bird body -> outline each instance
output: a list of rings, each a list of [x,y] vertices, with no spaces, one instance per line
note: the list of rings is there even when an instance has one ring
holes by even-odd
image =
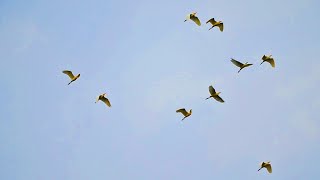
[[[107,106],[111,107],[111,104],[109,100],[107,100],[109,99],[105,97],[106,93],[104,93],[100,95],[97,97],[95,104],[96,103],[100,100],[104,102]]]
[[[191,108],[189,112],[188,112],[184,109],[186,108],[182,108],[175,111],[178,113],[179,113],[179,112],[183,114],[184,115],[184,119],[183,117],[182,121],[186,118],[190,116],[192,114],[192,110]]]
[[[210,22],[212,26],[212,27],[208,29],[211,30],[212,28],[217,26],[218,28],[219,26],[220,31],[223,32],[224,26],[222,21],[216,21],[214,20],[216,19],[212,18],[206,22],[206,24]]]
[[[243,68],[253,65],[254,64],[248,64],[248,62],[247,62],[244,64],[232,58],[231,57],[231,62],[235,65],[241,69],[237,72],[239,73]]]
[[[222,92],[216,92],[214,88],[212,87],[214,86],[209,86],[209,91],[210,95],[207,99],[206,97],[206,100],[210,98],[214,98],[215,100],[220,102],[223,103],[224,103],[224,100],[218,95]]]
[[[193,12],[195,13],[188,14],[185,21],[183,22],[185,22],[190,19],[195,22],[198,26],[201,26],[201,23],[199,19],[196,15],[197,12]]]
[[[261,166],[258,170],[259,172],[262,168],[266,168],[269,173],[272,173],[272,169],[270,161],[266,162],[262,162],[261,165]]]
[[[270,57],[273,55],[265,56],[267,55],[263,55],[262,60],[263,60],[260,65],[265,62],[271,63],[269,64],[274,68],[275,67],[275,63],[274,58]]]
[[[61,71],[65,74],[68,75],[71,80],[68,84],[69,85],[74,81],[78,79],[80,76],[80,74],[79,74],[76,76],[73,75],[72,71],[67,70],[63,70],[65,71]]]

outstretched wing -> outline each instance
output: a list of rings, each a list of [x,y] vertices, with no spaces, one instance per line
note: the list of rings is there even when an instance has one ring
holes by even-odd
[[[265,166],[268,172],[271,173],[272,173],[272,169],[271,164],[269,164]]]
[[[99,99],[104,102],[107,106],[111,107],[110,101],[107,99],[109,98],[103,97]]]
[[[191,19],[191,20],[195,22],[198,26],[201,26],[201,23],[198,17],[194,16],[193,16],[189,18]]]
[[[274,69],[275,66],[275,62],[273,58],[269,58],[271,59],[267,60],[271,65]]]
[[[185,116],[188,114],[186,110],[184,109],[186,108],[182,108],[175,111],[178,113],[179,112],[183,114]]]
[[[68,70],[61,71],[65,74],[68,75],[71,80],[72,78],[73,80],[74,76],[72,72]]]
[[[214,18],[209,19],[206,23],[206,24],[210,22],[212,25],[215,25],[216,22]]]
[[[212,96],[216,94],[216,92],[214,88],[212,87],[214,86],[209,86],[209,91]]]
[[[224,27],[223,23],[221,23],[217,25],[219,28],[222,33],[224,28]]]
[[[235,65],[241,68],[243,65],[244,64],[240,62],[232,58],[231,57],[231,62]]]
[[[218,95],[212,97],[214,98],[214,99],[222,103],[224,103],[224,100]]]

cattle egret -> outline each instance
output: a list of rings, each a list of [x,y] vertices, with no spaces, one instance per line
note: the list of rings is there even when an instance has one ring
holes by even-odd
[[[275,67],[275,63],[274,58],[270,57],[273,55],[265,56],[267,55],[263,55],[262,60],[263,60],[261,64],[260,65],[266,61],[270,63],[270,65],[274,68]]]
[[[241,69],[237,72],[239,73],[243,68],[253,65],[252,64],[248,64],[248,62],[247,62],[244,64],[232,58],[231,57],[231,62],[235,65],[239,67]]]
[[[270,162],[270,161],[266,162],[262,162],[261,165],[261,166],[258,170],[259,172],[262,168],[266,168],[269,173],[272,173],[272,168]]]
[[[192,114],[192,110],[191,108],[189,112],[188,112],[184,109],[186,108],[182,108],[175,111],[178,113],[179,112],[183,114],[184,115],[184,119],[183,117],[182,121],[186,118],[190,116]]]
[[[72,83],[73,81],[77,80],[80,76],[80,74],[79,74],[76,76],[73,75],[72,71],[66,70],[65,70],[61,72],[63,72],[63,73],[68,75],[71,80],[68,84],[68,85]]]
[[[110,100],[109,102],[108,98],[105,97],[106,93],[104,93],[100,95],[97,97],[95,104],[96,103],[100,100],[104,102],[107,106],[111,107]]]
[[[224,27],[223,24],[223,22],[222,21],[218,21],[218,22],[214,20],[216,19],[212,18],[206,22],[206,24],[210,22],[212,25],[212,27],[208,29],[210,30],[214,27],[216,26],[219,27],[220,31],[222,32]]]
[[[197,12],[193,12],[195,13],[188,14],[185,21],[183,22],[185,22],[190,19],[195,22],[198,26],[201,26],[201,23],[199,19],[196,15]]]
[[[206,100],[210,98],[214,98],[215,100],[220,102],[223,103],[224,103],[224,100],[218,95],[222,92],[216,92],[214,88],[212,87],[214,86],[209,86],[209,91],[210,95],[207,99],[206,97]]]

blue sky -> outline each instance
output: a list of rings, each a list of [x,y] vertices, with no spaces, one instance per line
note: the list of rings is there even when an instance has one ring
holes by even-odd
[[[186,180],[205,179],[269,179],[284,180],[319,179],[318,167],[320,147],[320,129],[319,116],[320,98],[318,94],[320,79],[320,66],[318,55],[320,48],[318,1],[307,0],[257,1],[250,0],[238,1],[150,1],[144,0],[130,1],[126,0],[112,1],[77,1],[73,0],[41,1],[1,0],[0,5],[0,100],[0,180],[49,180],[128,179],[145,180],[182,179]],[[222,104],[212,100],[203,100],[209,95],[207,87],[212,84],[226,102]],[[205,22],[213,17],[224,22],[224,33],[215,28],[210,31]],[[230,61],[230,57],[255,64],[237,74],[238,69]],[[183,22],[187,14],[195,10],[203,24],[199,27],[192,22]],[[61,72],[65,68],[81,74],[80,78],[68,87],[69,78]],[[108,108],[102,103],[94,103],[96,97],[103,92],[107,93],[113,108]],[[276,69],[266,63],[260,66],[261,58],[265,54],[272,54],[276,61]],[[271,161],[274,173],[268,174],[265,170],[257,172],[261,161]],[[181,122],[182,115],[174,111],[181,107],[194,110],[192,116]]]

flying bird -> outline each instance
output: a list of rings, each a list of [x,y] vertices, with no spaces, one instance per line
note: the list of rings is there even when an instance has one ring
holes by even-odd
[[[231,57],[231,62],[235,65],[239,67],[241,69],[237,72],[239,73],[243,68],[253,65],[254,64],[248,64],[248,62],[247,62],[244,64],[232,58]]]
[[[206,24],[210,22],[212,25],[212,27],[208,29],[210,30],[214,27],[216,26],[219,27],[220,31],[223,32],[224,26],[222,21],[216,21],[214,20],[216,19],[212,18],[206,22]]]
[[[111,107],[110,100],[109,102],[108,98],[105,97],[106,93],[104,93],[100,95],[97,97],[95,104],[96,103],[100,100],[104,102],[107,106]]]
[[[68,84],[68,85],[72,83],[73,81],[77,80],[80,76],[80,74],[79,74],[76,76],[73,75],[72,71],[67,70],[63,70],[65,71],[61,71],[65,74],[68,75],[71,80]]]
[[[273,55],[265,56],[267,55],[263,55],[262,60],[263,60],[261,64],[260,65],[265,62],[271,63],[269,64],[274,68],[275,67],[275,63],[274,58],[270,57]]]
[[[215,100],[220,102],[223,103],[224,103],[224,100],[218,95],[222,92],[216,92],[214,88],[212,87],[214,86],[209,86],[209,91],[210,95],[207,99],[206,97],[206,100],[210,98],[214,98]]]
[[[272,168],[270,162],[270,161],[266,162],[262,162],[261,165],[261,166],[258,170],[259,172],[262,168],[266,168],[269,173],[272,173]]]
[[[192,114],[192,110],[191,108],[189,112],[188,112],[184,109],[186,108],[182,108],[175,111],[178,113],[179,113],[179,112],[183,114],[184,115],[184,119],[183,117],[182,121],[186,118],[190,116]]]
[[[199,19],[196,15],[197,12],[193,12],[195,13],[188,14],[185,21],[183,22],[185,22],[190,19],[195,22],[198,26],[201,26],[201,23]]]

